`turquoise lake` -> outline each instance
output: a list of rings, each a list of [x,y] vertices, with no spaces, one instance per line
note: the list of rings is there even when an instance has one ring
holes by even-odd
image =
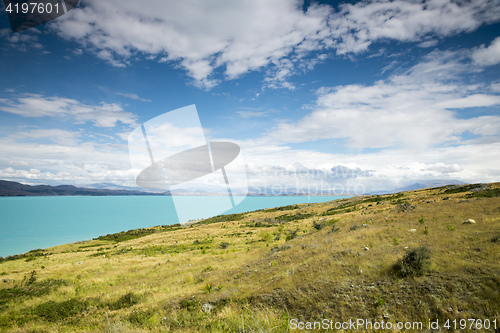
[[[0,257],[27,252],[33,249],[49,247],[77,241],[88,240],[103,235],[127,230],[160,225],[167,225],[190,220],[214,216],[214,210],[225,197],[205,196],[188,196],[176,197],[175,207],[172,198],[168,196],[104,196],[100,197],[86,196],[56,196],[52,197],[6,197],[0,198]],[[237,213],[292,204],[324,202],[346,197],[343,196],[248,196],[238,205],[225,213]],[[176,207],[183,210],[184,221],[177,220]]]

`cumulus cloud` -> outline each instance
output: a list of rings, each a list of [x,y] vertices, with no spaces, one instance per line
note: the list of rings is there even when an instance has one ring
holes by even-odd
[[[483,24],[494,22],[500,18],[500,7],[487,0],[460,2],[448,0],[406,1],[363,1],[353,4],[343,4],[337,9],[327,5],[312,4],[304,12],[302,0],[251,0],[171,1],[151,0],[146,4],[131,0],[88,0],[51,24],[59,36],[79,42],[83,47],[114,66],[128,66],[136,56],[174,64],[183,68],[198,86],[208,89],[216,85],[223,79],[235,79],[251,71],[266,69],[264,85],[273,88],[295,88],[294,84],[289,81],[289,77],[308,70],[326,57],[325,52],[334,51],[339,55],[364,52],[376,41],[388,39],[402,41],[423,41],[423,46],[430,47],[429,35],[441,37],[474,30]]]
[[[264,146],[257,142],[240,142],[247,163],[248,181],[250,187],[274,189],[276,195],[281,190],[297,188],[314,194],[318,191],[332,191],[336,193],[366,193],[376,191],[389,191],[418,182],[440,180],[446,183],[458,180],[466,183],[477,182],[497,182],[500,175],[497,165],[500,160],[500,142],[497,137],[497,142],[479,142],[474,145],[465,144],[456,146],[434,147],[419,151],[394,148],[371,153],[357,154],[325,153],[270,144]],[[297,169],[297,163],[302,164],[301,168]]]
[[[5,137],[0,137],[0,178],[14,180],[36,180],[42,183],[85,184],[93,182],[114,182],[118,184],[124,184],[133,185],[133,174],[130,168],[126,146],[107,143],[103,144],[85,141],[81,137],[81,133],[55,129],[35,129],[26,131],[20,131]]]
[[[483,45],[474,51],[472,55],[474,62],[480,65],[487,66],[495,65],[500,63],[500,37],[497,37],[487,48]]]
[[[39,94],[25,94],[19,97],[11,99],[0,99],[0,111],[16,114],[25,117],[61,117],[70,119],[77,123],[91,122],[97,127],[113,127],[119,122],[131,126],[136,126],[136,117],[134,114],[124,111],[120,105],[115,103],[109,104],[103,102],[97,105],[87,105],[73,99],[54,96],[49,98]]]
[[[223,68],[225,76],[231,79],[280,60],[298,48],[297,52],[305,52],[317,48],[326,26],[326,18],[329,11],[327,7],[314,5],[303,13],[301,1],[278,0],[270,2],[265,0],[241,1],[224,0],[220,1],[150,1],[147,5],[129,0],[116,0],[108,1],[88,0],[82,7],[74,9],[52,25],[60,36],[78,41],[95,52],[97,56],[110,62],[116,66],[125,66],[133,55],[158,56],[160,62],[174,62],[183,67],[199,86],[210,87],[219,82],[211,76],[216,68]]]
[[[468,131],[480,136],[500,134],[500,115],[460,118],[451,108],[465,108],[498,105],[500,101],[500,95],[479,93],[483,87],[460,85],[449,79],[458,75],[457,69],[464,68],[460,62],[460,56],[451,61],[450,55],[437,52],[402,75],[394,76],[386,80],[379,81],[372,85],[361,85],[357,84],[319,89],[315,110],[297,122],[279,124],[269,135],[271,140],[284,143],[312,141],[322,139],[346,139],[348,147],[369,148],[403,147],[421,149],[445,143],[460,144],[462,133]]]
[[[353,4],[342,4],[339,11],[330,17],[329,23],[332,28],[332,42],[337,50],[337,54],[356,53],[366,51],[373,42],[385,39],[403,41],[419,41],[428,35],[443,36],[448,36],[463,32],[471,32],[483,24],[498,21],[500,16],[500,7],[493,1],[484,0],[472,1],[447,1],[439,0],[417,1],[395,1],[384,0],[380,1],[363,1]],[[423,44],[426,48],[429,43]]]

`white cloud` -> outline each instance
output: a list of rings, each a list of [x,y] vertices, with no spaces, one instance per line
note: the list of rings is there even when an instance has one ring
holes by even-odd
[[[86,184],[94,182],[114,182],[118,184],[124,184],[133,185],[133,174],[131,170],[126,145],[106,144],[99,144],[95,142],[86,142],[82,140],[80,132],[73,132],[56,129],[37,129],[35,130],[18,132],[6,137],[0,138],[0,179],[23,180],[29,179],[38,181],[42,183],[75,184]]]
[[[371,85],[350,85],[319,89],[315,110],[297,122],[279,124],[269,135],[270,140],[283,143],[312,141],[322,139],[347,139],[347,147],[364,148],[380,148],[398,146],[422,149],[445,143],[460,144],[461,134],[467,131],[479,135],[500,135],[500,116],[478,116],[467,119],[460,118],[448,108],[461,108],[500,105],[500,96],[480,93],[484,87],[460,85],[449,79],[458,76],[460,69],[468,68],[460,62],[460,57],[456,56],[454,61],[449,53],[444,54],[434,52],[432,57],[427,57],[425,61],[416,65],[406,73]]]
[[[144,102],[151,102],[151,100],[149,99],[142,98],[137,95],[138,94],[130,93],[119,93],[117,94],[134,100],[138,100]]]
[[[329,23],[332,28],[332,37],[338,54],[355,53],[366,51],[373,42],[386,39],[410,42],[420,41],[428,35],[443,36],[448,36],[463,32],[471,32],[483,24],[498,21],[500,16],[500,7],[490,0],[479,0],[468,2],[461,2],[441,0],[415,1],[395,1],[383,0],[381,1],[362,1],[355,4],[343,4],[340,11],[331,16]],[[427,47],[429,42],[421,46]]]
[[[323,153],[315,151],[279,146],[274,144],[254,141],[239,142],[247,165],[248,178],[250,187],[274,187],[275,193],[295,187],[315,193],[318,189],[359,193],[385,190],[388,191],[420,182],[441,180],[446,183],[458,180],[469,183],[498,181],[500,174],[497,167],[500,160],[500,137],[496,136],[496,141],[445,147],[432,147],[424,150],[402,149],[388,149],[373,153],[357,154]],[[347,171],[339,170],[339,165]]]
[[[480,65],[487,66],[495,65],[500,63],[500,37],[498,37],[489,45],[491,46],[486,47],[483,45],[474,51],[472,58],[474,62]]]
[[[248,109],[238,111],[236,112],[239,116],[240,117],[244,119],[253,118],[261,118],[268,117],[272,114],[280,113],[278,111],[274,109],[270,109],[265,111],[260,111],[259,109],[255,109],[247,108]]]
[[[303,0],[250,0],[172,1],[152,0],[145,3],[129,0],[86,0],[83,6],[75,8],[66,15],[53,22],[52,26],[60,36],[78,41],[86,50],[90,49],[100,58],[116,66],[127,66],[135,55],[149,59],[159,57],[158,63],[171,62],[184,68],[197,85],[208,89],[220,83],[217,69],[228,79],[238,78],[246,73],[267,67],[265,85],[272,88],[295,88],[288,78],[310,68],[325,57],[325,51],[334,50],[339,54],[357,53],[366,51],[373,42],[388,39],[413,42],[423,40],[422,46],[431,46],[428,35],[445,36],[472,31],[483,24],[497,21],[500,17],[500,7],[487,0],[458,3],[450,0],[406,1],[362,1],[353,5],[347,4],[341,5],[338,13],[329,5],[311,5],[305,13],[302,8]]]
[[[62,144],[73,145],[77,144],[79,140],[80,134],[79,132],[74,132],[58,129],[33,129],[35,130],[17,132],[9,137],[22,141],[27,141],[25,140],[34,141],[42,141],[42,139],[47,139],[54,143],[58,144]]]
[[[270,2],[263,0],[232,1],[228,0],[216,1],[149,1],[147,5],[133,1],[116,0],[106,1],[88,0],[83,7],[76,8],[60,19],[53,22],[53,26],[62,37],[77,40],[84,46],[94,50],[97,56],[117,66],[125,66],[133,54],[139,54],[160,56],[159,62],[173,61],[181,65],[199,86],[210,87],[219,82],[211,76],[216,68],[224,68],[224,76],[231,79],[273,63],[294,52],[295,47],[298,53],[320,48],[319,41],[326,33],[326,18],[329,12],[327,7],[314,5],[304,14],[301,1],[278,0]]]
[[[115,103],[110,104],[102,102],[98,105],[86,105],[76,100],[60,97],[46,97],[39,94],[25,94],[20,97],[0,100],[0,111],[16,114],[25,117],[61,117],[68,118],[77,123],[91,122],[98,127],[113,127],[119,122],[131,126],[136,126],[136,116],[131,113],[124,111],[120,105]]]
[[[43,49],[43,45],[40,42],[39,37],[40,31],[36,29],[30,29],[26,31],[16,33],[12,33],[10,29],[6,28],[0,30],[0,38],[5,39],[10,47],[14,48],[19,51],[24,52],[28,52],[26,51],[36,49],[40,50]]]

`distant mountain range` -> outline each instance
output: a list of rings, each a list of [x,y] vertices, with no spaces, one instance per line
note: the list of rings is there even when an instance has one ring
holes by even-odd
[[[77,187],[70,185],[61,185],[57,186],[43,185],[38,185],[32,186],[10,181],[0,180],[0,196],[130,196],[135,195],[167,195],[170,193],[164,193],[150,192],[138,190],[132,190],[123,188],[121,189],[109,189],[104,186],[101,188],[89,188]]]
[[[46,185],[27,185],[16,182],[0,180],[0,196],[129,196],[152,195],[170,195],[169,191],[162,192],[145,190],[137,188],[122,186],[110,183],[91,184],[86,187],[78,187],[71,185],[60,185],[56,186]],[[366,193],[375,195],[380,194],[394,193],[419,189],[437,187],[447,185],[460,185],[466,183],[456,180],[436,180],[432,181],[420,181],[408,186],[397,188],[391,191],[381,191]],[[285,193],[275,193],[272,189],[268,188],[250,187],[248,194],[250,196],[258,196],[281,195],[289,196],[304,195],[309,195],[306,193],[296,192],[292,189]],[[178,195],[218,195],[215,193],[210,193],[202,191],[196,192],[188,190],[180,190]],[[326,193],[316,193],[313,195],[333,195],[335,194],[324,192]],[[351,195],[344,192],[342,195]]]
[[[431,188],[444,186],[449,185],[462,185],[467,183],[456,180],[420,180],[416,182],[416,183],[402,187],[398,187],[391,191],[382,191],[370,193],[371,194],[381,194],[396,193],[409,191],[427,188]]]

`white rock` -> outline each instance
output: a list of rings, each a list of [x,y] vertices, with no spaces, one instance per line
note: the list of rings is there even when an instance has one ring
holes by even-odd
[[[476,224],[476,221],[472,219],[468,219],[464,222],[462,223],[464,224]]]
[[[410,232],[416,232],[416,229],[409,229]]]
[[[211,309],[212,310],[213,307],[214,306],[209,303],[204,303],[202,306],[202,311],[206,313],[210,313]]]

